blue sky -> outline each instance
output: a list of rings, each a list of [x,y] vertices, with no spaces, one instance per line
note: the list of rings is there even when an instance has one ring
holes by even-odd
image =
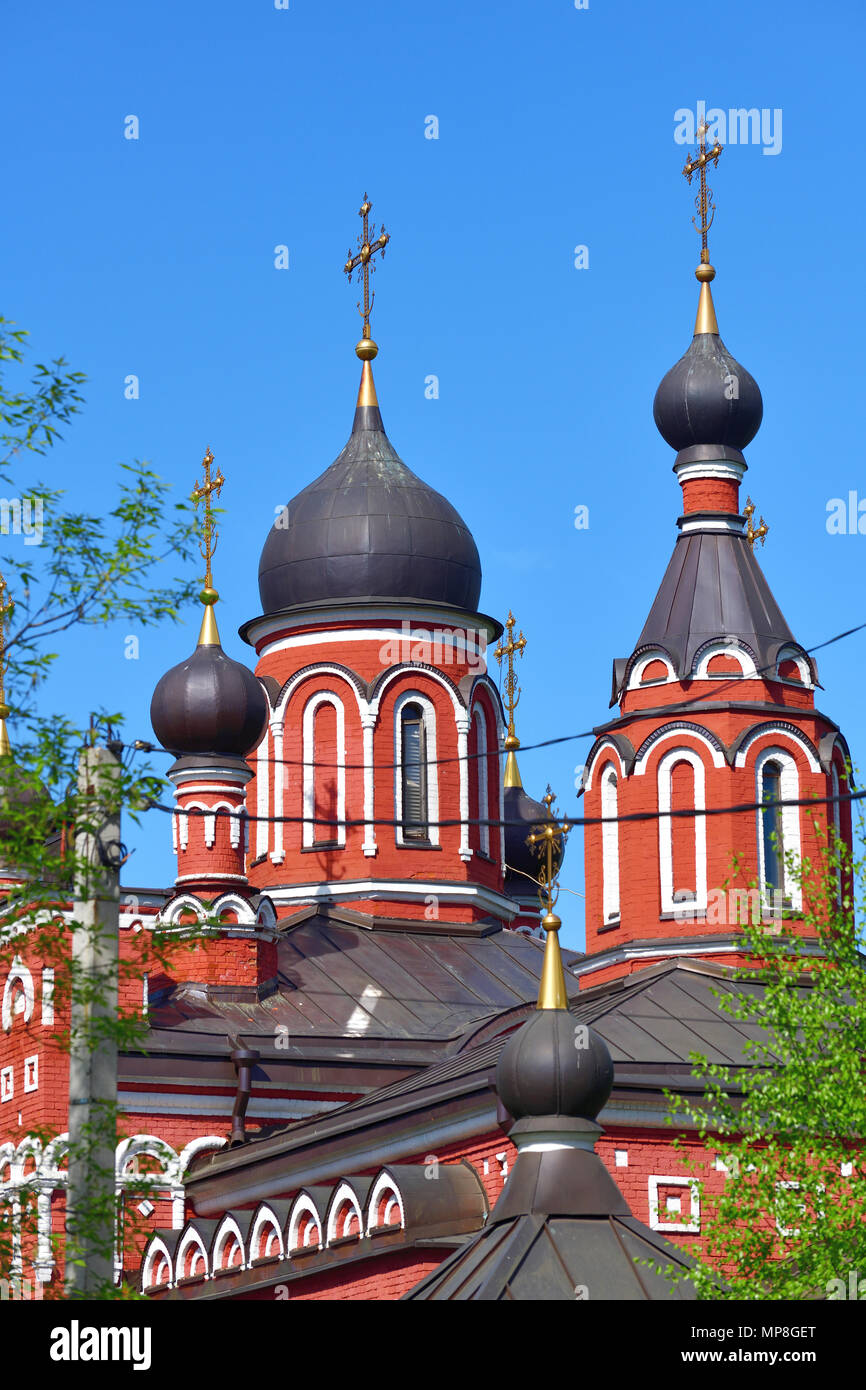
[[[651,402],[660,377],[688,346],[696,307],[698,247],[675,112],[696,105],[767,110],[779,149],[729,141],[713,181],[718,211],[709,239],[721,336],[762,387],[765,423],[748,451],[748,488],[772,528],[760,560],[795,635],[808,647],[866,618],[862,589],[866,536],[827,534],[828,501],[866,487],[856,414],[863,368],[859,250],[863,195],[856,166],[843,163],[860,137],[864,14],[860,4],[733,2],[712,14],[672,4],[617,3],[421,4],[247,0],[237,3],[72,6],[7,0],[4,10],[4,216],[0,219],[1,313],[29,329],[37,358],[63,354],[88,376],[86,408],[40,471],[78,507],[109,509],[119,462],[142,458],[188,494],[208,443],[228,480],[216,569],[224,647],[243,658],[236,626],[258,612],[257,557],[275,510],[329,465],[347,439],[357,385],[355,298],[341,271],[365,188],[393,238],[376,283],[377,384],[388,433],[407,464],[454,502],[475,534],[484,566],[483,611],[504,617],[511,605],[527,636],[518,731],[525,744],[607,719],[611,660],[632,650],[673,547],[679,500],[670,451],[654,429]],[[124,659],[128,624],[68,637],[42,705],[80,717],[96,705],[126,710],[128,735],[150,737],[148,707],[155,680],[195,644],[197,613],[182,627],[140,632],[140,660]],[[820,653],[820,706],[843,727],[860,762],[866,731],[860,683],[866,633]],[[562,809],[576,809],[573,772],[590,747],[587,739],[521,756],[525,785],[538,796],[550,780]],[[129,883],[169,883],[174,867],[166,818],[152,812],[144,832],[130,831]],[[564,940],[582,942],[582,901],[563,894]],[[582,851],[575,834],[563,883],[582,892]],[[289,270],[274,269],[275,246],[289,246]],[[574,529],[575,506],[589,506],[589,530]],[[123,397],[128,374],[140,378],[139,400]],[[126,116],[139,117],[139,139],[124,139]],[[575,270],[575,246],[588,247],[589,268]],[[439,399],[424,398],[428,376],[439,376]]]

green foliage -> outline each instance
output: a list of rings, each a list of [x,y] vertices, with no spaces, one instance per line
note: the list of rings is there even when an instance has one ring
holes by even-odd
[[[847,1284],[851,1271],[866,1275],[866,1085],[866,968],[857,923],[866,886],[862,825],[853,852],[831,831],[829,844],[815,817],[821,852],[817,863],[789,861],[789,871],[801,888],[803,906],[788,932],[775,923],[749,922],[742,930],[742,945],[756,965],[735,971],[732,990],[716,989],[719,1007],[747,1032],[747,1066],[723,1065],[693,1053],[694,1073],[704,1084],[703,1097],[667,1093],[683,1162],[695,1174],[701,1202],[701,1237],[696,1247],[701,1263],[692,1278],[700,1298],[797,1300],[828,1297]],[[687,1152],[695,1132],[706,1147],[706,1156],[698,1161]],[[713,1154],[723,1162],[726,1171],[708,1176]]]
[[[138,1000],[137,1007],[105,1008],[115,987],[72,956],[71,945],[76,920],[75,897],[89,894],[90,862],[78,837],[98,832],[106,817],[123,813],[136,821],[164,789],[150,768],[128,762],[99,794],[78,785],[78,759],[82,745],[119,736],[120,716],[94,716],[87,731],[32,707],[32,692],[58,658],[57,639],[79,625],[106,625],[117,619],[147,625],[174,618],[199,587],[197,577],[184,572],[190,554],[199,562],[193,511],[189,501],[170,502],[168,485],[145,463],[121,465],[113,505],[98,514],[67,503],[65,490],[30,477],[36,456],[51,456],[64,428],[82,408],[83,373],[69,370],[65,359],[25,366],[26,332],[0,317],[0,486],[9,495],[2,507],[3,535],[27,503],[30,544],[10,543],[0,566],[15,604],[6,642],[10,704],[28,719],[26,736],[19,718],[13,726],[14,756],[0,756],[0,861],[10,882],[0,885],[0,959],[7,968],[17,954],[55,969],[55,1031],[41,1040],[64,1052],[93,1050],[108,1042],[122,1052],[144,1048],[148,1028],[140,1006],[144,973],[168,969],[186,938],[193,942],[198,931],[143,931],[118,965],[120,994]],[[68,1159],[105,1174],[74,1213],[74,1229],[51,1239],[69,1265],[81,1264],[94,1251],[111,1260],[116,1226],[113,1153],[122,1132],[118,1107],[105,1101],[93,1106]],[[0,1199],[0,1287],[23,1266],[26,1281],[36,1252],[38,1183],[28,1177],[23,1186]],[[122,1241],[128,1247],[142,1221],[134,1207],[153,1187],[145,1174],[128,1176],[122,1201]],[[137,1297],[128,1284],[117,1288],[110,1277],[89,1297]],[[46,1147],[57,1133],[30,1129],[29,1136]],[[45,1297],[65,1296],[55,1281],[45,1291]],[[70,1018],[87,1018],[86,1026],[70,1025]]]
[[[23,544],[20,539],[0,557],[0,567],[16,605],[7,645],[12,702],[20,712],[28,707],[29,693],[48,673],[59,654],[48,645],[77,624],[102,626],[119,619],[145,626],[177,618],[181,607],[193,599],[200,584],[196,575],[173,573],[168,568],[172,561],[184,567],[191,555],[198,556],[194,509],[188,499],[170,503],[170,486],[143,461],[120,465],[114,503],[104,514],[68,507],[65,490],[29,476],[27,465],[30,454],[44,455],[61,439],[60,428],[81,410],[83,373],[68,371],[62,357],[48,366],[36,364],[29,382],[12,384],[8,379],[9,367],[19,377],[24,369],[26,333],[0,317],[0,484],[27,505],[31,528],[39,518],[40,543]]]

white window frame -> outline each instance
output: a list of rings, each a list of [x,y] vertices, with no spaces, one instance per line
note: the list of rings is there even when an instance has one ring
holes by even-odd
[[[694,770],[694,810],[701,811],[706,809],[705,766],[700,754],[686,746],[669,750],[660,760],[657,772],[659,819],[659,858],[662,913],[682,912],[684,907],[691,906],[696,914],[706,913],[708,905],[707,874],[707,844],[706,817],[698,815],[694,817],[695,860],[696,870],[695,899],[689,904],[674,899],[673,866],[673,819],[670,814],[672,807],[672,770],[678,762],[688,762]]]
[[[311,848],[316,845],[315,804],[315,717],[320,707],[329,704],[336,710],[337,832],[334,838],[340,848],[345,847],[346,839],[345,711],[342,699],[332,691],[321,691],[313,695],[304,707],[302,726],[303,730],[303,831],[302,840],[304,848]]]
[[[487,821],[489,814],[489,781],[487,723],[483,708],[476,703],[473,713],[473,724],[477,721],[476,730],[476,778],[479,822]],[[488,825],[480,823],[478,827],[479,833],[479,848],[482,853],[489,856],[490,852],[490,830]]]
[[[416,690],[402,692],[394,703],[394,767],[395,773],[394,794],[396,843],[401,846],[411,846],[416,843],[413,839],[404,837],[402,793],[403,783],[402,752],[402,712],[406,705],[415,704],[421,708],[424,720],[426,772],[428,842],[432,845],[439,845],[439,807],[437,749],[436,710],[429,698]]]
[[[619,844],[619,826],[617,821],[602,823],[602,852],[603,900],[602,904],[603,926],[613,925],[621,920]],[[613,763],[607,763],[602,771],[600,787],[602,817],[618,815],[619,772]]]
[[[760,891],[763,899],[767,901],[766,868],[764,850],[763,819],[763,776],[766,763],[775,762],[781,767],[780,792],[782,801],[796,801],[800,797],[798,768],[794,755],[775,744],[761,750],[755,759],[755,800],[757,804],[756,823]],[[802,908],[802,893],[800,884],[794,881],[788,861],[789,853],[799,862],[801,855],[800,809],[797,805],[781,806],[783,853],[783,895],[790,900],[793,911]]]

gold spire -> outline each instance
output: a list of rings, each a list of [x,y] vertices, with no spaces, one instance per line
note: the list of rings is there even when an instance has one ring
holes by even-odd
[[[528,836],[528,843],[534,847],[542,860],[539,876],[539,896],[542,904],[547,910],[541,924],[547,933],[537,1009],[568,1009],[568,998],[558,936],[561,921],[553,910],[559,895],[558,876],[558,864],[561,860],[561,853],[557,856],[556,851],[562,846],[571,828],[567,822],[556,822],[552,809],[555,798],[548,784],[547,793],[543,799],[548,809],[548,820]]]
[[[512,637],[515,624],[513,613],[509,611],[506,627],[508,636],[507,643],[502,643],[496,648],[494,655],[500,666],[504,657],[508,657],[508,667],[505,682],[505,705],[509,715],[508,734],[503,745],[507,755],[504,779],[504,787],[523,787],[515,754],[516,750],[520,747],[520,742],[515,733],[514,712],[519,701],[521,691],[517,684],[514,668],[514,660],[515,654],[522,656],[527,642],[521,630],[517,641]]]
[[[220,646],[220,640],[214,610],[219,595],[213,587],[212,574],[212,558],[217,547],[218,531],[213,516],[212,495],[219,497],[225,479],[218,468],[215,478],[210,471],[213,457],[209,446],[203,459],[204,483],[196,484],[191,495],[196,507],[204,500],[204,513],[200,551],[206,563],[205,585],[200,595],[200,601],[205,606],[197,646]]]
[[[723,148],[717,141],[709,151],[706,144],[707,124],[704,120],[698,128],[698,151],[694,159],[687,159],[683,172],[690,186],[694,173],[699,172],[700,187],[695,199],[695,206],[701,223],[693,216],[692,221],[701,236],[701,262],[695,273],[701,287],[694,334],[719,334],[710,285],[716,271],[709,261],[707,234],[715,215],[712,191],[707,185],[706,168],[710,162],[716,167]]]
[[[354,256],[349,252],[343,269],[350,281],[356,270],[363,287],[363,298],[357,306],[363,320],[362,338],[355,347],[356,354],[363,363],[361,380],[357,402],[357,407],[378,406],[371,364],[378,352],[378,346],[371,338],[369,320],[376,292],[370,293],[369,275],[376,269],[373,258],[377,252],[385,253],[385,248],[390,239],[383,226],[377,238],[375,227],[370,227],[369,216],[372,205],[365,192],[359,215],[362,219],[362,232],[358,239],[358,251]]]
[[[10,713],[10,709],[6,702],[5,695],[6,651],[6,624],[15,606],[13,600],[6,600],[7,585],[4,577],[0,574],[0,756],[8,756],[11,752],[11,746],[6,725],[6,720]]]
[[[755,507],[749,495],[744,511],[747,523],[746,537],[753,551],[756,540],[760,540],[763,547],[769,528],[762,515],[757,529],[753,528],[752,521],[755,511]]]

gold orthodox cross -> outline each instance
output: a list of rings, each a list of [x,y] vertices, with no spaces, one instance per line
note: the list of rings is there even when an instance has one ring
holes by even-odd
[[[555,798],[549,785],[544,800],[549,818],[533,830],[526,841],[542,859],[538,873],[540,903],[546,912],[541,924],[548,934],[538,1000],[538,1009],[568,1009],[568,1000],[557,935],[562,920],[553,912],[559,895],[558,874],[566,839],[571,827],[568,822],[556,820],[553,811]]]
[[[204,518],[202,528],[202,539],[199,546],[202,556],[206,562],[205,589],[212,590],[212,558],[216,550],[218,533],[213,517],[212,496],[219,497],[225,479],[218,468],[216,476],[212,476],[211,467],[214,457],[208,447],[203,460],[204,482],[195,486],[192,493],[192,498],[197,509],[200,502],[204,500]]]
[[[769,528],[762,515],[758,528],[753,528],[752,521],[755,511],[755,506],[749,496],[744,511],[747,522],[746,538],[753,550],[755,543],[759,539],[763,547]]]
[[[503,659],[507,657],[507,673],[505,679],[505,696],[504,703],[509,715],[508,734],[504,742],[504,748],[508,755],[503,783],[505,787],[519,787],[522,785],[514,753],[521,746],[515,732],[514,712],[518,704],[521,692],[517,682],[514,666],[515,655],[522,656],[526,643],[526,638],[521,631],[516,641],[513,636],[515,620],[510,610],[506,624],[507,642],[501,642],[493,654],[501,667]]]
[[[714,219],[715,209],[712,199],[712,189],[707,186],[706,171],[707,165],[711,163],[716,167],[723,148],[717,141],[709,151],[706,146],[707,124],[704,120],[698,128],[698,151],[694,159],[687,159],[683,172],[690,186],[694,174],[699,171],[700,181],[700,190],[695,199],[695,206],[700,218],[700,226],[695,216],[691,219],[702,238],[701,261],[704,265],[709,263],[707,233]]]
[[[375,228],[369,225],[369,214],[372,206],[365,192],[364,199],[358,215],[362,217],[362,233],[358,239],[359,251],[353,256],[350,250],[344,268],[351,284],[353,274],[356,270],[363,284],[363,302],[356,305],[364,321],[363,338],[370,338],[369,321],[375,295],[375,290],[371,296],[369,286],[369,273],[375,269],[374,256],[378,250],[384,255],[385,248],[390,238],[383,226],[377,238]]]
[[[519,747],[519,741],[515,735],[514,712],[519,701],[521,691],[518,685],[514,667],[514,655],[522,655],[526,645],[526,638],[521,631],[516,641],[513,636],[513,629],[516,624],[513,614],[510,610],[506,625],[508,641],[500,643],[493,653],[501,668],[503,659],[507,657],[507,673],[505,679],[505,690],[506,694],[504,702],[509,714],[509,728],[505,748],[510,751]]]

